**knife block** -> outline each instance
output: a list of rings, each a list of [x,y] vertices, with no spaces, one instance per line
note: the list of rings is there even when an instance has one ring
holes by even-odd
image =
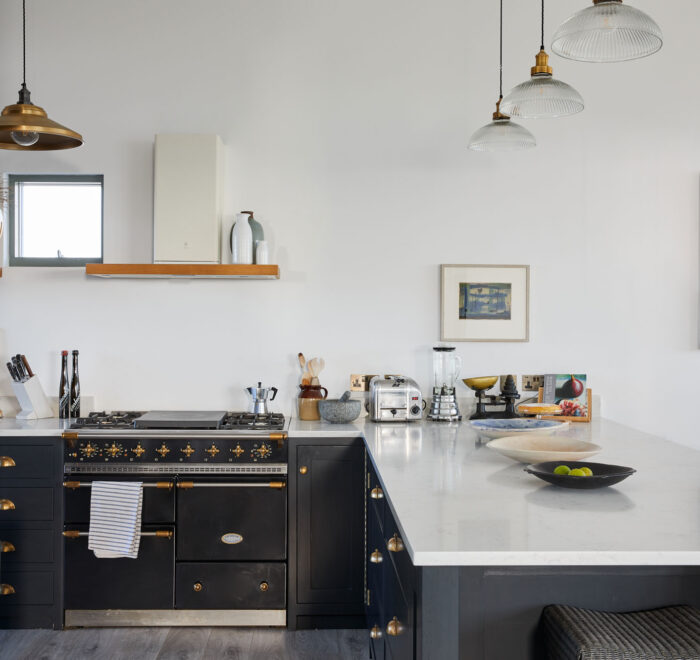
[[[15,382],[11,383],[14,393],[21,407],[21,412],[17,413],[16,419],[24,420],[50,418],[54,417],[54,413],[37,376],[33,376],[24,382],[19,383]]]

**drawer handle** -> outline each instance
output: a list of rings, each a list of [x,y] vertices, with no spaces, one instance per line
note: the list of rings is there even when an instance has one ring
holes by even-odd
[[[387,634],[395,637],[400,635],[405,631],[403,624],[400,623],[396,616],[387,624]]]
[[[373,639],[378,639],[382,637],[382,632],[381,628],[377,625],[374,625],[370,630],[370,637]]]
[[[377,500],[382,499],[384,498],[384,494],[381,488],[380,487],[376,487],[371,490],[370,495],[371,498]]]
[[[11,595],[16,593],[15,589],[12,585],[8,584],[0,584],[0,595],[4,596]]]
[[[388,540],[387,545],[388,550],[395,553],[403,551],[405,548],[403,543],[401,539],[398,534],[394,534],[392,538]]]
[[[308,467],[306,466],[301,466],[299,469],[299,473],[303,475],[306,475],[308,472]]]
[[[203,590],[203,586],[201,582],[195,582],[193,585],[193,590],[196,592],[200,592]]]
[[[269,586],[268,582],[264,581],[263,581],[259,584],[259,588],[261,592],[266,592],[269,590]]]
[[[16,510],[15,503],[8,499],[0,499],[0,511]]]
[[[16,465],[15,461],[10,457],[8,456],[0,456],[0,468],[4,468],[15,467]]]
[[[370,562],[375,564],[379,564],[383,561],[383,557],[381,553],[378,549],[375,549],[370,555]]]
[[[15,546],[10,542],[6,541],[0,541],[0,553],[4,553],[15,552],[16,550]]]

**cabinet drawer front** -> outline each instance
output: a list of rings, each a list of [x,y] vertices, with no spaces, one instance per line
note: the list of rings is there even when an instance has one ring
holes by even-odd
[[[368,512],[373,511],[376,516],[380,529],[384,528],[385,520],[386,498],[376,473],[372,464],[368,456],[367,500],[369,501]]]
[[[181,609],[284,609],[286,602],[286,564],[279,562],[262,563],[258,562],[223,562],[219,563],[197,562],[179,562],[176,566],[176,608]]]
[[[378,603],[382,607],[384,598],[383,578],[384,566],[385,563],[391,563],[385,545],[383,533],[380,528],[375,514],[371,509],[368,511],[367,548],[366,566],[367,578],[367,586],[370,592],[370,604]]]
[[[0,511],[0,522],[33,521],[53,521],[54,497],[53,488],[16,488],[0,486],[0,500],[9,500],[15,508]]]
[[[387,649],[387,656],[404,660],[411,660],[414,656],[414,648],[413,644],[414,630],[412,598],[408,602],[405,598],[393,565],[390,563],[385,566],[385,599],[386,605],[384,619],[383,635]]]
[[[16,605],[49,605],[53,603],[54,583],[54,573],[50,571],[15,571],[3,567],[0,579],[3,584],[11,586],[14,592],[8,595],[0,595],[0,604],[3,608],[12,607]]]
[[[0,529],[0,545],[9,551],[3,552],[0,561],[6,567],[27,563],[49,563],[54,561],[54,531],[47,529]]]
[[[11,460],[14,465],[6,467],[0,467],[0,479],[38,479],[53,480],[59,477],[55,463],[57,448],[45,445],[9,444],[0,443],[0,456]]]

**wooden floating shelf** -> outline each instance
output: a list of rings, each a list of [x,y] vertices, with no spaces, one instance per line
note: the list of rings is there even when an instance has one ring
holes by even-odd
[[[280,275],[279,265],[204,264],[87,264],[85,268],[86,275],[107,278],[160,279],[178,278],[203,279],[279,279]]]

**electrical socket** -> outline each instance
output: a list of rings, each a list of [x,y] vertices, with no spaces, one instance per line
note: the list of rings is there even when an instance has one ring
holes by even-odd
[[[374,375],[358,374],[351,374],[350,381],[350,390],[353,391],[368,392],[370,380],[374,377]]]
[[[544,375],[522,375],[522,391],[536,392],[542,387],[544,387]]]

